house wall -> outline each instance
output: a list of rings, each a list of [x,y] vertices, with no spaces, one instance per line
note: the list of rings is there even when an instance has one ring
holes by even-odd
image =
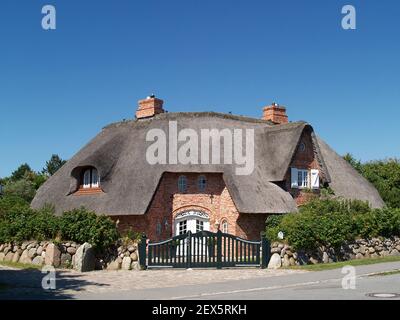
[[[315,148],[312,141],[311,134],[310,130],[305,130],[302,134],[298,145],[288,170],[285,176],[285,180],[284,185],[286,190],[292,195],[295,200],[297,205],[299,206],[305,203],[314,197],[319,196],[321,190],[307,190],[295,188],[291,188],[291,172],[290,168],[294,167],[298,169],[305,169],[309,170],[313,169],[317,169],[321,172],[320,166],[317,158]],[[305,150],[301,151],[299,147],[301,143],[305,143]]]
[[[145,215],[136,216],[132,215],[111,217],[115,220],[119,220],[119,229],[122,231],[130,229],[137,232],[143,232],[153,241],[163,240],[175,235],[174,228],[174,218],[181,212],[192,210],[202,211],[208,214],[210,218],[210,231],[216,232],[218,230],[216,222],[222,223],[225,219],[228,223],[228,233],[250,240],[260,239],[260,232],[265,230],[265,221],[268,214],[249,214],[239,213],[225,184],[222,173],[209,173],[205,174],[193,173],[165,173],[161,179],[159,185],[148,210]],[[298,147],[289,166],[300,169],[320,169],[313,144],[310,132],[305,130],[300,139],[299,146],[303,141],[306,150],[300,151]],[[304,190],[291,188],[290,167],[281,186],[291,194],[296,201],[297,205],[302,205],[311,198],[319,195],[319,190]],[[186,175],[188,190],[184,193],[180,193],[178,189],[178,179],[180,175]],[[201,174],[207,178],[207,189],[202,193],[198,188],[198,178]]]
[[[222,223],[225,219],[228,223],[228,232],[243,238],[254,240],[260,238],[260,232],[264,230],[266,215],[252,214],[239,214],[226,186],[221,173],[212,173],[204,174],[190,173],[184,174],[187,178],[188,190],[184,193],[180,193],[178,189],[178,179],[181,173],[165,173],[161,179],[160,183],[149,208],[146,214],[141,216],[119,216],[111,217],[115,220],[119,220],[119,229],[123,231],[131,229],[137,232],[144,232],[152,241],[156,241],[166,239],[174,235],[174,219],[177,214],[191,210],[197,210],[202,211],[208,214],[210,218],[210,231],[215,232],[218,230],[216,222]],[[207,185],[204,192],[199,191],[197,179],[200,175],[204,175],[207,180]]]

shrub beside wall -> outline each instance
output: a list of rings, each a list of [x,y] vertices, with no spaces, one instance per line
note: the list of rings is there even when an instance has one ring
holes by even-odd
[[[400,236],[400,209],[371,209],[368,204],[360,201],[322,200],[317,199],[301,207],[298,213],[291,213],[278,218],[272,218],[267,221],[267,228],[266,233],[270,241],[277,241],[277,235],[280,230],[285,234],[285,241],[296,249],[305,250],[312,250],[322,246],[338,249],[346,242],[362,238],[385,237]]]

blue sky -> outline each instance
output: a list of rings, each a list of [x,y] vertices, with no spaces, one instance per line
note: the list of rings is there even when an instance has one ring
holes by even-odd
[[[290,121],[305,120],[312,124],[317,133],[341,154],[350,152],[364,161],[389,157],[399,157],[400,79],[400,2],[393,0],[331,1],[311,0],[261,1],[127,0],[102,1],[54,0],[40,1],[2,0],[0,4],[0,176],[7,176],[21,163],[27,162],[36,170],[40,170],[53,152],[68,160],[106,125],[119,120],[133,118],[138,100],[152,93],[165,100],[167,111],[213,111],[260,117],[263,106],[274,101],[286,106]],[[44,4],[53,4],[57,10],[57,30],[45,32],[41,27],[41,9]],[[346,4],[353,4],[357,11],[357,30],[341,29],[341,7]]]

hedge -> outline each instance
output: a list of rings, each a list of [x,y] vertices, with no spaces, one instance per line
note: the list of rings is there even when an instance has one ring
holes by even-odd
[[[274,218],[268,218],[266,222],[267,227],[266,232],[268,238],[272,241],[276,241],[278,232],[281,231],[284,233],[284,240],[297,249],[312,250],[322,246],[328,246],[337,249],[347,241],[354,240],[358,238],[387,237],[396,236],[400,236],[400,209],[391,209],[387,208],[379,209],[371,209],[366,202],[358,201],[340,200],[324,199],[326,200],[316,199],[301,207],[297,213],[292,213]]]
[[[28,204],[11,198],[6,199],[2,198],[0,201],[0,243],[13,242],[21,242],[27,240],[58,240],[75,241],[81,243],[88,242],[97,247],[106,247],[114,243],[119,237],[116,225],[109,217],[103,216],[98,216],[94,213],[82,208],[63,213],[60,217],[55,216],[53,207],[45,207],[40,210],[34,210],[30,208]]]

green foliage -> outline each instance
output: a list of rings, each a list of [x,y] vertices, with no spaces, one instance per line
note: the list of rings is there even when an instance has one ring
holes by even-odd
[[[354,159],[350,154],[345,154],[344,159],[346,160],[371,183],[375,186],[387,206],[394,208],[400,208],[400,159],[392,159],[372,161],[363,164],[359,161]]]
[[[108,216],[98,216],[93,212],[88,211],[84,208],[80,208],[64,213],[61,218],[60,222],[61,238],[81,243],[88,242],[97,247],[106,247],[114,243],[118,238],[118,232],[115,224]]]
[[[25,163],[21,165],[13,172],[12,173],[10,179],[14,181],[16,181],[22,179],[28,174],[32,172],[32,170],[30,166],[26,163]]]
[[[46,163],[46,164],[42,171],[43,174],[51,176],[55,174],[66,162],[66,160],[62,160],[57,154],[53,154],[48,162],[47,160]]]
[[[337,249],[346,241],[353,240],[360,237],[365,238],[378,237],[376,236],[390,237],[396,235],[400,235],[400,209],[392,209],[388,208],[380,209],[373,209],[369,208],[368,204],[361,201],[340,200],[326,199],[324,200],[316,199],[301,207],[298,213],[291,213],[283,216],[278,224],[274,221],[267,222],[267,228],[266,233],[271,242],[277,240],[277,233],[282,230],[285,236],[285,240],[297,249],[315,249],[321,246],[329,246]]]
[[[7,196],[11,196],[18,197],[28,202],[31,202],[35,195],[36,190],[35,187],[34,183],[24,178],[19,180],[14,181],[12,180],[7,183],[4,187],[4,195]]]
[[[0,243],[15,241],[20,242],[31,239],[42,240],[53,238],[58,232],[58,219],[48,207],[38,211],[33,210],[28,207],[15,207],[0,217]]]
[[[20,209],[27,208],[29,207],[29,203],[25,200],[20,197],[13,195],[6,195],[2,197],[0,197],[0,219],[3,214],[13,210],[14,211],[20,208]]]

